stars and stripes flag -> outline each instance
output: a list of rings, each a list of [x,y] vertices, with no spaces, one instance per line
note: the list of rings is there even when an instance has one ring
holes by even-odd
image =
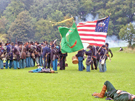
[[[108,27],[109,23],[110,16],[108,16],[108,17],[94,21],[89,21],[82,23],[84,22],[79,23],[77,27],[78,31],[79,34],[81,39],[82,43],[89,43],[90,45],[101,46],[105,44],[105,42],[107,34]]]

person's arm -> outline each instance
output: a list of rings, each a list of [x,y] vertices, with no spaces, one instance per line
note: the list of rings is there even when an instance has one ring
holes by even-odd
[[[46,50],[47,49],[43,48],[42,58],[44,59],[44,58],[46,54]]]
[[[113,53],[112,53],[111,49],[107,50],[110,52],[111,56],[111,59],[113,57]]]

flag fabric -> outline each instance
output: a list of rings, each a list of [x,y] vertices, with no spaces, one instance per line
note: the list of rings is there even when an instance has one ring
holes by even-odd
[[[79,35],[78,32],[77,28],[75,23],[74,22],[71,28],[61,27],[58,28],[61,35],[62,37],[61,42],[60,46],[61,44],[61,52],[64,53],[69,53],[74,52],[80,50],[84,48]]]
[[[82,43],[89,43],[90,45],[101,46],[105,44],[105,40],[106,40],[107,33],[109,22],[110,16],[107,17],[99,20],[93,21],[88,21],[84,23],[80,22],[82,23],[79,23],[77,27],[78,31],[79,34],[82,41]]]

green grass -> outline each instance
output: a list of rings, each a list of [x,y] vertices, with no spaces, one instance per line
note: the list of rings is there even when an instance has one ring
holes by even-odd
[[[36,73],[28,73],[28,71],[37,68],[35,67],[28,68],[17,70],[12,69],[10,70],[8,69],[0,70],[0,101],[105,101],[105,98],[101,99],[94,98],[94,97],[90,95],[94,92],[100,92],[104,82],[107,80],[111,81],[116,88],[117,89],[125,90],[133,94],[135,94],[135,85],[134,87],[135,81],[135,54],[133,53],[119,52],[119,48],[113,48],[112,50],[114,54],[114,58],[113,56],[111,63],[108,59],[107,62],[107,72],[103,73],[100,73],[99,70],[93,70],[90,72],[86,72],[86,70],[82,71],[78,71],[78,65],[76,65],[72,64],[72,57],[75,53],[68,54],[67,61],[66,61],[70,67],[66,67],[66,71],[62,71],[58,70],[58,73],[54,74]],[[85,66],[85,61],[84,64]]]

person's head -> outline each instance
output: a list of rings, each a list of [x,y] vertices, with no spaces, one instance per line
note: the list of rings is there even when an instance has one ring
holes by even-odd
[[[105,43],[105,46],[108,47],[109,45],[109,43]]]
[[[105,49],[107,47],[104,45],[102,45],[102,48]]]
[[[132,101],[135,101],[135,96],[134,94],[131,98]]]
[[[11,45],[14,46],[14,43],[12,41]]]
[[[7,41],[7,45],[11,44],[9,43],[11,42]]]
[[[51,46],[52,50],[54,48],[54,44],[52,44]]]
[[[18,43],[15,43],[15,46],[18,46]]]
[[[50,44],[51,46],[53,43],[53,41],[51,41]]]
[[[55,71],[53,70],[51,70],[51,73],[55,73]]]
[[[90,45],[87,47],[90,51],[92,48],[92,46]]]

